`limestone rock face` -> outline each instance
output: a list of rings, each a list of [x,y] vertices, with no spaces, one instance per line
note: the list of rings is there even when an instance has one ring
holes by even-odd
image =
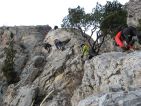
[[[80,84],[82,79],[83,73],[83,63],[81,57],[82,53],[81,52],[80,44],[81,44],[83,38],[82,37],[79,33],[77,34],[72,33],[68,32],[65,30],[57,29],[59,30],[51,31],[50,31],[44,41],[45,42],[47,42],[52,45],[52,49],[48,56],[46,58],[46,65],[44,66],[44,70],[41,74],[33,83],[35,83],[35,85],[38,85],[41,91],[39,92],[42,94],[46,94],[47,98],[46,97],[46,101],[42,102],[43,106],[71,106],[71,98],[73,94],[73,92]],[[69,39],[69,42],[64,45],[64,48],[66,48],[62,51],[57,49],[54,43],[55,38],[65,42],[66,41]],[[48,99],[51,98],[53,99]]]
[[[110,35],[107,35],[107,37],[105,37],[105,40],[102,45],[100,49],[100,54],[108,52],[116,51],[117,52],[122,52],[123,50],[117,46],[116,47],[115,42],[113,38],[112,39]]]
[[[128,13],[127,24],[130,26],[138,26],[139,24],[139,19],[141,19],[141,11],[140,13],[141,9],[141,1],[139,0],[130,0],[127,4],[127,9]]]
[[[13,33],[14,37],[14,50],[16,50],[15,59],[15,63],[14,67],[16,72],[18,73],[19,77],[23,78],[22,77],[23,70],[28,66],[27,63],[31,60],[32,56],[34,57],[36,53],[36,55],[41,53],[41,49],[39,51],[39,48],[42,48],[39,45],[41,45],[45,36],[51,28],[52,27],[46,26],[24,26],[6,27],[0,27],[0,104],[2,104],[2,101],[6,100],[4,95],[6,94],[8,86],[6,82],[6,78],[4,76],[2,72],[2,67],[4,63],[5,57],[4,48],[7,47],[8,47],[8,43],[11,37],[11,33]],[[35,74],[35,77],[39,71],[34,71],[37,73],[33,73]],[[33,77],[30,79],[34,79],[34,75]],[[22,80],[22,78],[20,82],[24,82]],[[38,49],[37,49],[37,45],[38,45]],[[33,71],[35,70],[31,70]],[[18,85],[17,87],[19,87]],[[13,100],[13,97],[12,98]]]
[[[31,106],[32,104],[33,103],[38,91],[38,88],[33,86],[25,86],[21,87],[18,89],[14,89],[14,86],[12,85],[10,86],[9,86],[5,95],[6,96],[4,102],[4,104],[2,105],[6,106],[10,106],[8,105],[13,106]]]
[[[15,70],[19,73],[20,79],[20,80],[17,84],[9,85],[8,87],[2,96],[3,100],[3,105],[6,106],[13,106],[11,105],[18,106],[31,106],[31,103],[38,105],[49,106],[71,106],[71,98],[73,94],[73,92],[80,84],[82,80],[83,74],[83,66],[84,62],[82,60],[81,55],[82,55],[80,46],[84,40],[84,39],[78,31],[71,32],[70,30],[60,29],[56,29],[58,30],[54,30],[50,31],[44,39],[40,33],[32,33],[32,35],[26,36],[26,35],[21,38],[14,46],[17,51],[16,56],[15,66]],[[56,47],[53,40],[58,39],[63,42],[64,50],[60,50],[56,48]],[[48,51],[44,48],[42,44],[46,42],[50,44],[51,44],[51,49],[49,53]],[[14,92],[14,95],[10,96],[12,95],[8,92]],[[38,90],[34,89],[38,88]]]
[[[102,101],[104,103],[100,106],[109,106],[109,104],[112,104],[112,100],[115,101],[111,98],[113,98],[115,94],[117,97],[113,99],[115,99],[119,98],[117,102],[115,102],[115,104],[121,101],[124,105],[122,106],[127,106],[124,104],[128,104],[128,106],[138,106],[133,103],[141,103],[140,100],[141,96],[139,92],[135,90],[140,90],[141,82],[140,84],[141,78],[140,80],[141,66],[141,52],[135,52],[127,54],[125,53],[117,52],[113,52],[111,53],[106,53],[98,56],[89,61],[88,60],[84,66],[84,74],[81,85],[75,92],[72,100],[73,106],[77,106],[77,104],[79,104],[78,106],[99,106]],[[87,97],[93,94],[94,95],[98,94],[99,93],[100,94],[105,93],[107,94],[101,96]],[[139,93],[139,96],[130,97],[130,91],[133,91],[133,95]],[[81,99],[85,98],[88,97],[86,100],[81,101]],[[134,102],[133,98],[137,99],[135,101],[137,102]],[[127,92],[127,95],[123,93],[125,92],[123,91]],[[108,93],[106,92],[116,92],[114,93]],[[121,94],[121,98],[118,97],[120,97],[120,92]],[[106,105],[103,104],[106,103],[108,104]],[[120,99],[123,98],[125,99]],[[86,103],[89,102],[88,104]],[[129,103],[132,102],[131,104]],[[92,105],[91,103],[92,101]]]
[[[16,34],[14,41],[15,41],[14,48],[17,52],[16,51],[15,63],[14,67],[20,78],[20,81],[14,84],[8,85],[4,76],[3,75],[1,68],[4,61],[5,57],[3,46],[8,44],[4,43],[0,45],[0,106],[118,106],[139,106],[141,103],[141,95],[140,91],[141,83],[141,51],[135,51],[130,53],[126,52],[114,52],[104,53],[100,55],[94,57],[90,60],[85,60],[81,58],[82,53],[81,48],[81,44],[85,42],[85,38],[83,38],[79,31],[75,30],[58,29],[54,30],[50,30],[46,36],[42,35],[46,32],[43,31],[42,33],[35,28],[25,28],[20,27],[20,30],[17,30],[18,35],[16,33],[15,28],[8,29]],[[55,38],[63,42],[63,50],[59,50],[54,43]],[[48,42],[51,46],[49,51],[43,47],[43,44]],[[44,30],[44,27],[39,29]],[[3,37],[1,40],[4,41]]]
[[[141,104],[141,93],[140,93],[141,91],[139,90],[135,91],[125,92],[120,92],[114,93],[116,92],[102,94],[100,95],[92,95],[79,102],[78,106],[140,106]]]

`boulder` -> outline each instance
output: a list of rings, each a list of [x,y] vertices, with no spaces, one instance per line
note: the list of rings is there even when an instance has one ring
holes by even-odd
[[[7,90],[6,95],[5,93],[4,106],[31,106],[35,99],[37,95],[38,89],[37,87],[33,85],[29,86],[28,85],[26,86],[20,87],[19,89],[15,89],[13,85],[10,85]]]
[[[96,95],[92,95],[82,100],[78,103],[78,106],[140,106],[141,104],[141,90],[135,90],[137,91],[122,92],[115,92]]]
[[[140,51],[136,51],[136,52],[129,53],[113,52],[109,53],[105,53],[101,55],[97,56],[92,59],[85,62],[84,69],[84,75],[83,77],[81,86],[79,86],[79,88],[75,90],[75,92],[72,98],[72,102],[73,106],[77,106],[78,102],[90,95],[93,94],[97,94],[111,92],[119,92],[123,91],[124,92],[133,91],[139,89],[141,86],[141,81],[140,77],[141,69],[141,53]],[[90,106],[96,106],[94,105],[87,105]]]

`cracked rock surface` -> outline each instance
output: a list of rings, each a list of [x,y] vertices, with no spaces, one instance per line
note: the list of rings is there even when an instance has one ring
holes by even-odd
[[[104,53],[100,55],[94,57],[90,60],[84,61],[81,57],[82,54],[81,49],[81,45],[86,40],[82,36],[79,31],[75,30],[73,31],[64,29],[50,30],[46,36],[41,35],[38,31],[34,29],[30,30],[30,35],[26,34],[20,39],[18,39],[18,44],[15,40],[15,46],[14,46],[17,51],[15,61],[15,69],[18,73],[20,80],[18,83],[7,85],[4,77],[1,70],[4,58],[2,47],[0,45],[0,106],[140,106],[141,104],[141,67],[141,52],[140,50],[128,53],[129,52],[114,52]],[[55,39],[65,42],[64,50],[58,50],[55,45],[54,42]],[[51,49],[49,53],[42,44],[45,42],[51,44]],[[4,45],[6,40],[2,39]],[[30,43],[30,39],[32,39]]]
[[[73,96],[73,106],[99,106],[115,106],[120,102],[122,102],[123,106],[139,106],[136,104],[141,104],[141,97],[140,93],[141,81],[140,74],[141,76],[141,53],[140,51],[136,52],[138,51],[127,54],[127,53],[116,52],[106,53],[98,56],[86,62],[84,66],[84,75],[83,77],[81,86],[79,86],[79,88],[75,90],[75,92]],[[136,95],[136,94],[139,96],[131,96],[131,94]],[[116,102],[112,104],[112,100]],[[100,105],[101,101],[104,104]],[[116,101],[114,100],[117,99]]]

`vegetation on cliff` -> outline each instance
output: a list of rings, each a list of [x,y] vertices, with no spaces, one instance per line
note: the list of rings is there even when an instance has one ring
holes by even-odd
[[[125,9],[122,4],[117,1],[107,1],[107,2],[104,6],[98,3],[97,4],[95,8],[94,7],[91,13],[86,13],[84,9],[79,6],[76,8],[69,8],[68,11],[68,15],[64,17],[62,27],[65,28],[74,28],[79,29],[82,33],[83,37],[84,36],[86,31],[91,30],[91,36],[90,34],[91,38],[95,32],[96,31],[97,31],[97,35],[96,40],[92,43],[94,44],[90,44],[94,52],[98,54],[100,48],[103,43],[105,38],[107,34],[110,34],[112,38],[121,26],[126,26],[127,11]],[[88,38],[87,39],[90,43],[90,38]],[[100,41],[102,42],[99,42]]]
[[[15,52],[14,48],[14,44],[13,33],[11,33],[10,38],[10,40],[8,42],[8,46],[4,48],[4,50],[6,57],[3,65],[2,68],[3,73],[7,80],[8,85],[9,84],[14,83],[18,81],[17,74],[14,70],[14,62],[16,50]]]

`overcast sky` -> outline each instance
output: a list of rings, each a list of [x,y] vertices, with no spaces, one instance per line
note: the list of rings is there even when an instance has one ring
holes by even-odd
[[[96,4],[97,1],[102,4],[106,4],[106,0],[0,0],[0,26],[12,26],[17,25],[15,26],[24,25],[51,25],[49,26],[54,27],[54,25],[56,25],[60,26],[61,23],[63,18],[68,14],[68,8],[75,8],[79,5],[84,8],[86,12],[91,12],[92,8],[94,8]],[[128,0],[118,0],[119,2],[123,4],[126,2],[128,2]]]

